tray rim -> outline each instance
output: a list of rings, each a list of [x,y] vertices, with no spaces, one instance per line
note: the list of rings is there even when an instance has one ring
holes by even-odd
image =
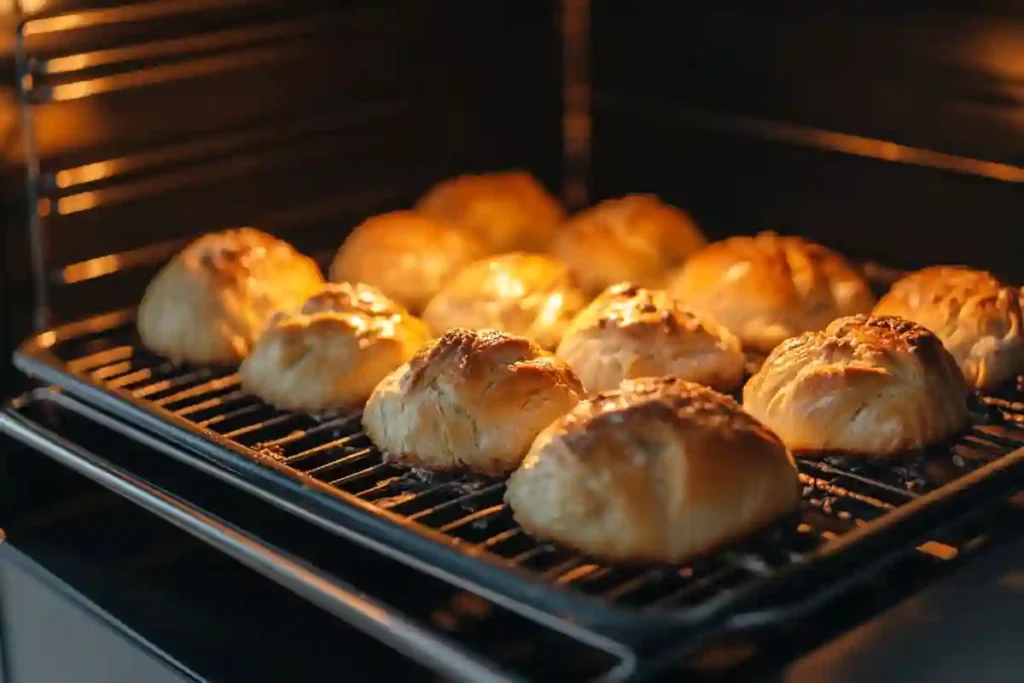
[[[960,517],[1014,486],[1014,475],[1024,474],[1024,447],[1018,448],[940,488],[923,495],[835,539],[808,554],[806,561],[787,565],[773,574],[690,607],[653,614],[611,604],[593,596],[558,588],[528,572],[508,566],[484,553],[471,553],[458,542],[430,528],[412,524],[392,512],[306,476],[269,457],[252,457],[251,450],[174,414],[76,373],[55,355],[53,346],[130,323],[135,310],[121,309],[58,326],[27,338],[14,353],[14,365],[26,375],[61,388],[81,403],[107,412],[114,429],[142,431],[175,447],[176,455],[196,464],[196,458],[214,467],[205,469],[237,486],[244,482],[249,491],[336,534],[340,534],[451,583],[480,594],[533,619],[568,621],[620,642],[651,643],[653,637],[704,641],[713,635],[765,626],[798,617],[845,589],[871,579],[897,559],[914,551],[918,545],[953,518]],[[816,591],[805,591],[810,579],[820,584]],[[853,556],[862,551],[868,556],[855,562]],[[507,581],[514,589],[510,591],[500,587]]]

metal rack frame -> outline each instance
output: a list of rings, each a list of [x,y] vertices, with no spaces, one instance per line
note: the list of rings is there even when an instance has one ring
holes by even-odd
[[[613,639],[653,648],[666,642],[699,644],[724,633],[775,624],[795,618],[857,582],[869,580],[896,558],[912,552],[946,522],[1010,488],[1024,468],[1024,440],[999,427],[983,427],[956,446],[969,449],[972,455],[947,451],[946,460],[985,464],[953,472],[950,482],[919,492],[899,487],[910,475],[893,471],[894,481],[886,482],[824,462],[802,462],[806,503],[798,534],[771,537],[761,544],[730,549],[685,568],[611,568],[524,537],[526,546],[509,560],[486,546],[487,540],[514,531],[501,503],[501,483],[447,482],[410,491],[406,476],[397,503],[386,509],[365,492],[396,492],[388,486],[401,478],[384,463],[365,437],[342,418],[317,424],[306,417],[277,412],[238,392],[231,371],[176,369],[153,375],[161,363],[134,345],[130,313],[120,311],[41,334],[24,345],[15,361],[26,374],[58,385],[100,410],[94,416],[122,432],[147,433],[209,466],[208,470],[320,525],[558,629],[577,625]],[[588,574],[617,576],[620,581],[596,595],[572,588]],[[453,533],[472,530],[485,516],[502,520],[497,535],[484,528],[483,547]],[[218,433],[215,425],[231,418],[225,407],[240,399],[243,425]],[[653,599],[639,604],[617,599],[645,589]],[[269,426],[278,438],[256,439]],[[269,411],[259,422],[249,418]]]

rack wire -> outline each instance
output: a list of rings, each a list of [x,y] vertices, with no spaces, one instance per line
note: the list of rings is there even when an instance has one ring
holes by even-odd
[[[359,414],[315,416],[279,411],[240,389],[236,369],[176,366],[140,347],[129,315],[119,315],[43,336],[22,349],[17,360],[23,370],[62,385],[85,400],[106,395],[105,407],[135,406],[176,429],[188,431],[215,450],[292,477],[306,493],[328,491],[340,508],[351,505],[426,538],[483,567],[502,569],[524,583],[510,584],[481,571],[484,584],[543,609],[573,613],[582,597],[602,615],[596,620],[689,614],[689,626],[720,612],[731,596],[756,593],[759,585],[794,567],[809,565],[831,543],[866,527],[882,524],[895,511],[942,491],[961,479],[1024,449],[1024,431],[1015,424],[1024,416],[1024,404],[1014,395],[979,399],[973,426],[955,442],[886,462],[835,457],[798,462],[804,495],[798,512],[748,540],[681,566],[618,566],[606,564],[546,542],[535,541],[518,527],[503,502],[504,482],[468,476],[443,476],[389,465],[361,429]],[[915,547],[940,561],[957,556],[956,542],[937,537]],[[595,615],[584,610],[584,622]]]

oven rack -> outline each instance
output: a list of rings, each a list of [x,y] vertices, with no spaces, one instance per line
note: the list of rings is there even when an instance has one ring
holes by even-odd
[[[23,344],[14,360],[22,371],[198,456],[247,483],[251,490],[333,531],[354,534],[406,562],[533,615],[546,614],[628,642],[650,644],[669,638],[708,638],[718,628],[772,624],[791,619],[855,583],[873,578],[890,561],[919,549],[943,558],[957,552],[934,534],[945,523],[1010,490],[1024,471],[1024,432],[1010,419],[991,419],[993,413],[1010,417],[1011,400],[978,415],[971,429],[956,442],[890,464],[838,459],[799,461],[804,498],[799,513],[750,540],[681,566],[614,567],[529,537],[515,523],[502,501],[503,481],[433,477],[387,465],[360,428],[358,415],[316,418],[276,410],[241,390],[234,368],[178,368],[140,347],[129,310],[93,318],[43,333]]]

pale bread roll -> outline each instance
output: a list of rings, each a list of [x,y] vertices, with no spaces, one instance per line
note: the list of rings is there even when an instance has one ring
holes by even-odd
[[[522,528],[533,536],[548,539],[602,559],[624,562],[677,563],[748,535],[793,510],[800,499],[801,488],[792,458],[776,435],[741,410],[735,400],[699,385],[671,377],[626,381],[618,390],[591,396],[539,434],[519,469],[510,477],[505,498]]]
[[[353,230],[340,247],[330,267],[329,276],[334,282],[361,282],[378,287],[385,295],[418,314],[451,277],[463,267],[489,253],[486,244],[473,234],[449,222],[408,210],[399,210],[371,217]]]
[[[194,241],[168,263],[148,285],[137,312],[137,329],[145,347],[174,361],[198,364],[233,364],[246,357],[273,314],[280,310],[295,308],[323,286],[323,277],[316,263],[293,248],[290,244],[253,228],[239,228],[208,234]]]
[[[711,244],[691,256],[667,286],[668,291],[689,307],[711,316],[738,336],[746,349],[766,354],[782,341],[806,331],[821,329],[837,317],[870,312],[874,298],[865,280],[845,259],[829,249],[798,237],[780,236],[770,232],[763,232],[754,237],[740,236]]]
[[[576,317],[555,353],[568,362],[589,392],[614,390],[625,379],[670,375],[725,391],[735,390],[742,384],[745,359],[738,339],[709,316],[694,314],[662,290],[651,290],[623,283],[608,288]]]
[[[558,345],[566,327],[586,303],[586,298],[573,282],[568,267],[551,256],[514,252],[477,261],[460,270],[427,305],[422,316],[437,336],[455,328],[482,329],[495,329],[528,337],[550,351]]]
[[[459,224],[481,237],[495,253],[518,250],[531,251],[542,251],[546,249],[559,225],[565,220],[565,209],[537,180],[527,173],[519,171],[508,171],[473,175],[464,175],[442,181],[431,188],[417,201],[416,209],[426,214]]]
[[[937,443],[960,432],[968,424],[968,386],[954,359],[935,334],[915,323],[900,318],[859,315],[834,320],[824,331],[807,332],[778,346],[743,389],[743,408],[776,432],[793,453],[841,452],[869,456],[887,456]]]
[[[956,360],[969,384],[983,390],[993,390],[1024,371],[1024,328],[1021,289],[1004,285],[988,272],[957,266],[935,266],[912,273],[899,280],[874,308],[874,315],[903,317],[927,327],[937,335]]]
[[[426,325],[374,287],[362,284],[338,283],[330,284],[306,301],[300,309],[276,314],[240,368],[240,376],[243,388],[278,408],[318,413],[361,406],[384,377],[411,358],[431,338]]]
[[[576,280],[585,291],[593,297],[613,284],[628,282],[647,287],[660,287],[669,273],[707,241],[688,213],[661,201],[653,195],[628,195],[620,198],[606,200],[575,215],[560,229],[552,247],[553,252],[570,267]]]
[[[406,466],[441,471],[466,469],[481,474],[494,476],[508,473],[517,467],[538,432],[574,406],[584,391],[578,379],[566,364],[525,338],[495,331],[456,330],[449,332],[380,382],[364,409],[363,424],[369,437],[384,452],[386,460]]]

